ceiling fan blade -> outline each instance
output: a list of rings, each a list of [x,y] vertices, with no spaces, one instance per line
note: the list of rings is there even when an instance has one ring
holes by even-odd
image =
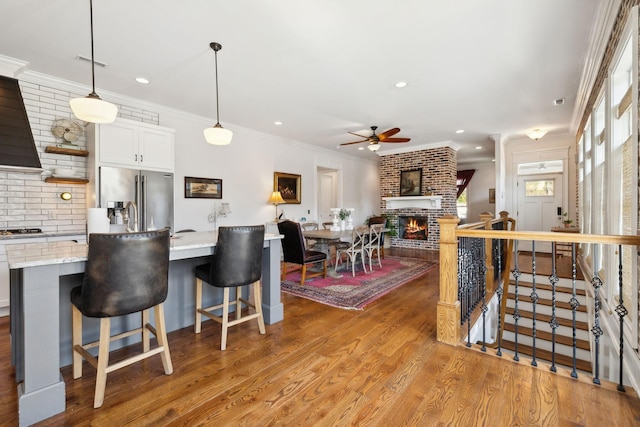
[[[381,139],[381,142],[390,143],[403,143],[408,142],[412,139],[408,138],[388,138],[383,141]]]
[[[400,129],[398,128],[392,128],[378,135],[381,141],[382,141],[400,132]]]
[[[345,143],[339,144],[342,146],[346,145],[357,144],[365,142],[367,142],[366,138],[365,140],[352,142]]]
[[[349,134],[360,137],[361,138],[365,138],[366,141],[369,137],[370,138],[369,136],[365,136],[357,134],[358,133],[348,132]]]

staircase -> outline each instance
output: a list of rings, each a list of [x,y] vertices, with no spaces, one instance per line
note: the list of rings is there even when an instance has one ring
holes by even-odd
[[[555,351],[555,364],[573,368],[573,351],[572,310],[569,302],[572,297],[572,279],[559,278],[556,288],[556,319],[559,326],[556,328]],[[552,317],[552,293],[548,278],[549,274],[536,273],[536,292],[538,296],[535,325],[536,331],[536,359],[552,362],[552,329],[549,323]],[[521,273],[518,284],[518,308],[521,316],[518,323],[518,333],[517,338],[519,355],[533,356],[533,304],[530,296],[533,290],[531,274]],[[580,304],[576,311],[576,369],[590,373],[592,372],[590,353],[589,334],[585,290],[585,282],[581,280],[576,280],[576,299]],[[516,334],[515,320],[513,316],[515,307],[515,281],[511,280],[508,288],[502,342],[502,348],[514,352],[515,348]]]

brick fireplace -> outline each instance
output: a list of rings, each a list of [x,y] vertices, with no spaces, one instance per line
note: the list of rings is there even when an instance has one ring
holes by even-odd
[[[380,153],[380,173],[381,209],[382,214],[386,215],[390,223],[395,225],[398,235],[391,238],[391,247],[426,249],[438,250],[440,234],[437,219],[446,214],[456,215],[456,192],[457,154],[455,149],[447,144],[436,147],[404,152],[402,149]],[[421,185],[423,197],[416,197],[414,202],[411,197],[400,197],[400,179],[401,171],[415,170],[422,169]],[[405,238],[400,234],[400,217],[409,217],[420,218],[425,229],[425,239]]]

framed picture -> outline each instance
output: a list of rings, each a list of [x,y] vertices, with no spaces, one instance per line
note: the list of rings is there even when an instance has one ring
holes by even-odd
[[[495,203],[495,188],[490,188],[489,191],[489,203]]]
[[[222,179],[215,179],[191,177],[185,177],[185,198],[199,198],[222,199]]]
[[[301,204],[301,175],[278,172],[274,172],[274,191],[280,191],[282,197],[286,202],[288,204]]]
[[[400,196],[422,196],[422,169],[414,169],[416,170],[401,171],[400,182]]]

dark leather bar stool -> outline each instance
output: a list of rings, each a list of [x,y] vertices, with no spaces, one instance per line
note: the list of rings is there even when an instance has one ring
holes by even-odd
[[[202,317],[204,315],[222,324],[221,350],[226,350],[227,328],[257,318],[260,334],[266,333],[261,304],[261,282],[263,250],[265,229],[264,225],[252,226],[220,227],[218,233],[218,240],[210,263],[196,267],[195,271],[196,279],[196,293],[195,333],[200,333]],[[224,288],[223,303],[206,308],[202,308],[202,281],[216,287]],[[230,295],[230,287],[236,287],[235,304],[235,320],[229,321]],[[253,303],[242,298],[242,286],[253,284]],[[242,303],[255,309],[255,313],[242,316]],[[213,315],[212,310],[223,309],[222,316]]]
[[[166,333],[163,304],[167,297],[170,238],[168,229],[147,232],[110,234],[90,234],[88,256],[82,285],[71,289],[72,314],[73,372],[74,380],[82,376],[82,359],[86,359],[97,370],[94,403],[94,408],[99,408],[103,403],[108,373],[160,353],[165,373],[169,376],[173,371]],[[143,352],[109,366],[109,343],[138,333],[142,334]],[[111,336],[111,317],[127,315],[141,311],[142,317],[141,327]],[[100,318],[100,341],[82,344],[82,315],[87,317]],[[158,346],[150,350],[149,331],[156,335]],[[155,329],[149,322],[149,310],[153,307],[155,317]],[[98,358],[94,356],[86,350],[98,346]]]
[[[282,241],[283,257],[281,276],[281,280],[285,280],[287,273],[301,269],[301,275],[300,284],[303,285],[307,277],[326,276],[327,267],[326,266],[327,256],[324,252],[309,250],[305,248],[305,244],[300,224],[296,222],[286,220],[278,223],[278,227],[279,231],[284,237]],[[317,263],[322,263],[323,271],[307,275],[307,265]],[[287,264],[299,265],[300,266],[287,271]]]

